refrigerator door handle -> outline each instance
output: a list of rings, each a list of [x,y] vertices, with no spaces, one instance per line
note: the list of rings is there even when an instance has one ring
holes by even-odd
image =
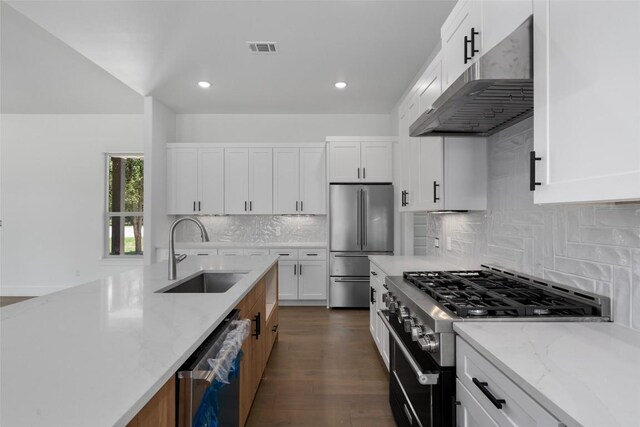
[[[363,229],[362,233],[363,249],[367,246],[367,235],[368,213],[368,192],[363,189],[362,192],[362,206],[363,214],[362,225],[363,223],[362,229]]]
[[[356,245],[361,247],[361,205],[360,190],[358,190],[356,203],[357,207],[356,217],[357,221],[356,228],[357,228],[356,233]]]

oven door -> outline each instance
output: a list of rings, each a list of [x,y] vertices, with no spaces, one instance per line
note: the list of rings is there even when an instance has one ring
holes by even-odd
[[[405,332],[396,315],[385,312],[378,312],[390,332],[390,404],[398,427],[418,427],[453,426],[455,421],[455,368],[443,368],[438,365],[433,358],[419,348],[415,342],[411,341],[410,334]]]

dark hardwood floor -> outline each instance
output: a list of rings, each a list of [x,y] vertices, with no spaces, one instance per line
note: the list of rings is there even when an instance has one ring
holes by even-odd
[[[316,426],[395,427],[388,401],[388,375],[369,331],[369,312],[365,310],[328,310],[323,307],[280,307],[279,339],[273,350],[247,422],[248,427],[289,426]]]

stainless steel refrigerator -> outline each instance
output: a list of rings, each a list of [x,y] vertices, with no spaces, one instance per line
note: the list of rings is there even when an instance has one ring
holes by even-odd
[[[329,301],[330,307],[369,307],[369,263],[368,256],[373,254],[392,255],[394,242],[393,223],[393,186],[389,184],[330,184],[330,278]]]

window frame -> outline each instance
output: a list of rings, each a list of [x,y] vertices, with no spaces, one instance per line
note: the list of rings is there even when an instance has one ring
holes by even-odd
[[[145,158],[144,153],[138,152],[105,152],[104,175],[104,185],[103,228],[103,259],[108,260],[114,260],[121,261],[125,260],[140,261],[144,259],[144,243],[143,246],[143,253],[140,255],[129,255],[125,254],[115,255],[110,253],[109,242],[110,242],[109,235],[110,228],[108,220],[112,217],[118,217],[123,218],[127,217],[140,216],[144,218],[144,212],[111,212],[109,202],[109,168],[112,157],[121,157],[142,158],[144,163]]]

